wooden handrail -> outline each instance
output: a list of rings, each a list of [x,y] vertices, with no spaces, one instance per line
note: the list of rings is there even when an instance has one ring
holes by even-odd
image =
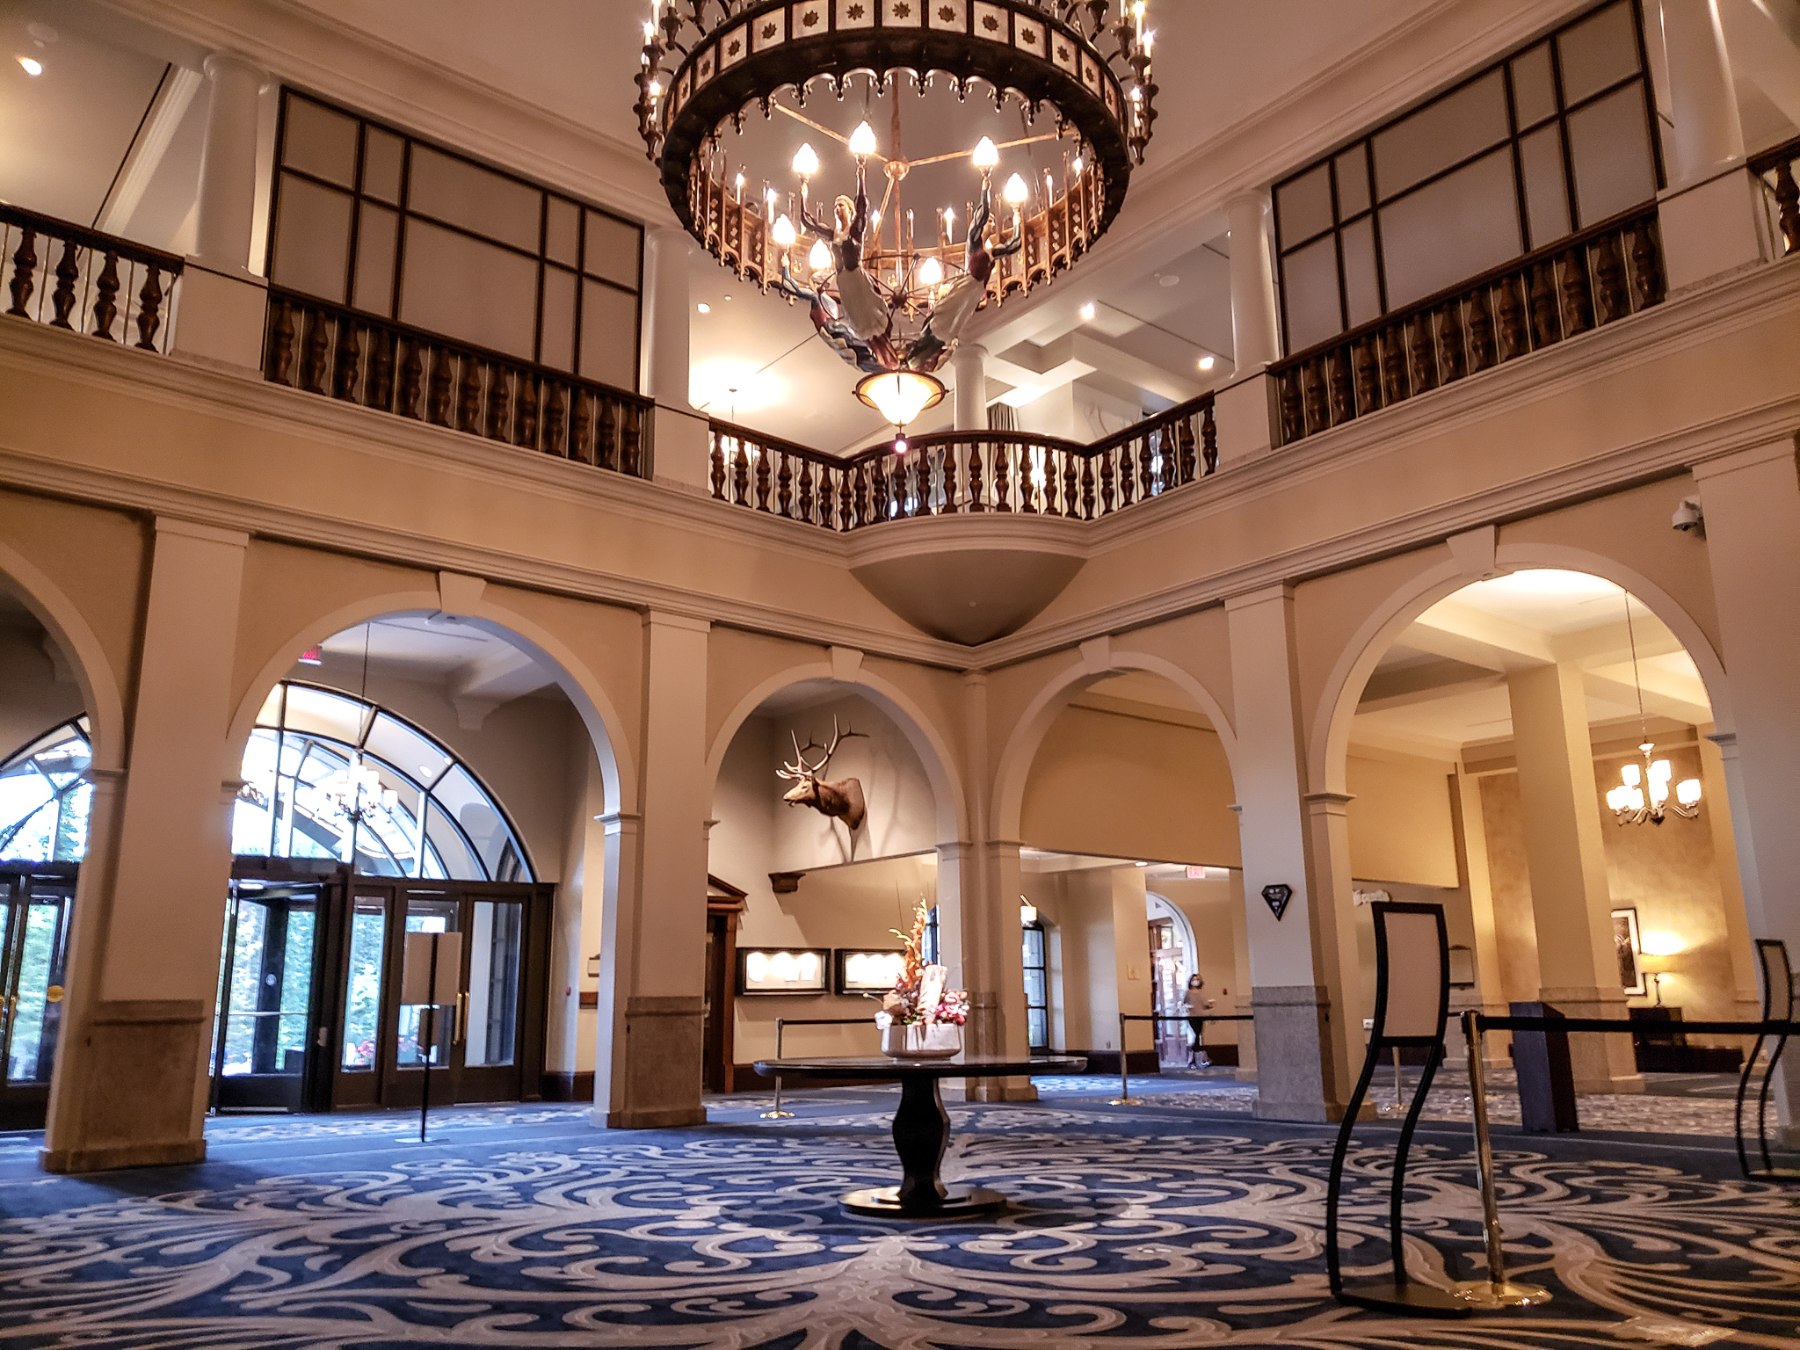
[[[1760,151],[1748,157],[1747,166],[1753,172],[1761,174],[1784,164],[1792,164],[1800,159],[1800,135]]]
[[[827,454],[755,429],[717,419],[711,419],[710,424],[714,433],[775,451],[784,452],[794,457],[807,460],[821,466],[840,467],[852,461]]]
[[[1332,350],[1409,321],[1486,286],[1490,286],[1584,246],[1641,220],[1656,218],[1656,204],[1652,201],[1624,210],[1603,221],[1440,290],[1432,294],[1270,364],[1270,374],[1278,374],[1301,365]]]
[[[1014,430],[986,429],[978,431],[945,431],[906,436],[909,450],[921,451],[978,441],[986,445],[1033,449],[1052,449],[1074,454],[1085,454],[1089,448],[1084,444],[1052,435],[1042,435]],[[891,439],[866,448],[833,463],[854,465],[892,455],[894,443]]]
[[[171,276],[180,275],[185,261],[178,255],[103,233],[97,230],[10,204],[0,203],[0,223],[12,225],[132,261],[155,266]]]
[[[1769,173],[1774,174],[1773,193],[1776,217],[1775,225],[1783,237],[1784,256],[1800,254],[1800,186],[1796,182],[1796,165],[1800,163],[1800,137],[1796,137],[1748,158],[1748,168],[1760,178]]]

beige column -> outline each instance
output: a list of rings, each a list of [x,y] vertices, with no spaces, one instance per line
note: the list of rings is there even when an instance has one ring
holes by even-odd
[[[1021,1057],[1028,1053],[1018,899],[1022,886],[1020,846],[1016,841],[952,842],[938,845],[938,898],[941,959],[971,995],[971,1009],[964,1044],[970,1054]],[[969,1100],[1033,1100],[1036,1095],[1027,1078],[969,1080],[966,1094]]]
[[[161,517],[157,520],[126,772],[93,824],[111,832],[110,847],[100,850],[99,915],[82,929],[86,951],[70,987],[71,1026],[65,1027],[43,1164],[50,1171],[75,1171],[199,1160],[205,1153],[202,1124],[207,1088],[207,1053],[218,977],[230,853],[230,809],[242,747],[225,747],[247,534]]]
[[[640,811],[605,816],[607,886],[599,998],[606,1035],[596,1049],[596,1123],[629,1128],[661,1128],[704,1121],[701,1101],[707,826],[710,792],[705,771],[705,722],[709,625],[703,621],[653,611],[646,616]]]
[[[1800,595],[1800,482],[1791,438],[1695,466],[1705,515],[1706,541],[1729,685],[1734,742],[1719,744],[1752,937],[1785,939],[1791,954],[1800,962],[1800,832],[1793,825],[1794,804],[1800,800],[1800,720],[1794,708],[1794,672],[1800,669],[1800,627],[1786,620],[1794,596]],[[1784,1126],[1791,1128],[1800,1120],[1800,1071],[1784,1059],[1778,1101]]]
[[[1136,1017],[1150,1015],[1155,1009],[1148,937],[1147,892],[1144,870],[1133,866],[1110,870],[1114,961],[1117,1013]],[[1127,1022],[1119,1045],[1122,1054],[1154,1057],[1157,1030],[1154,1022]]]
[[[1671,122],[1664,139],[1672,185],[1680,186],[1695,182],[1744,159],[1745,145],[1717,0],[1664,0],[1660,8],[1670,87]]]
[[[1480,779],[1459,765],[1454,778],[1452,805],[1460,872],[1470,903],[1472,926],[1472,953],[1476,985],[1473,990],[1450,990],[1452,1015],[1468,1008],[1477,1008],[1497,1016],[1506,1013],[1508,1002],[1501,971],[1485,825],[1481,804]],[[1496,1034],[1484,1038],[1488,1059],[1503,1064],[1508,1037]],[[1452,1039],[1460,1045],[1460,1030],[1452,1028]]]
[[[1760,976],[1757,970],[1747,903],[1737,862],[1738,846],[1734,831],[1725,757],[1736,757],[1736,734],[1713,732],[1702,734],[1698,743],[1703,791],[1702,812],[1712,841],[1732,973],[1735,1016],[1751,1020],[1760,1014]]]
[[[1626,999],[1618,982],[1600,816],[1582,678],[1574,666],[1547,665],[1509,673],[1508,682],[1534,920],[1538,944],[1542,999],[1569,1016],[1625,1018]],[[1575,1035],[1570,1042],[1576,1089],[1585,1092],[1641,1091],[1629,1037],[1622,1035]]]
[[[208,100],[197,197],[195,256],[203,265],[226,272],[248,271],[257,189],[256,166],[260,94],[268,81],[267,73],[232,52],[214,52],[203,60]]]
[[[1261,189],[1237,193],[1225,203],[1230,239],[1230,284],[1235,368],[1239,377],[1254,373],[1280,357],[1273,272],[1271,259],[1270,196]]]
[[[960,343],[952,357],[952,366],[954,381],[954,427],[961,431],[984,431],[988,429],[987,373],[987,349],[974,343]]]
[[[1320,794],[1303,801],[1303,731],[1298,699],[1291,590],[1273,587],[1227,600],[1237,737],[1241,750],[1233,766],[1241,839],[1259,1091],[1257,1114],[1267,1118],[1320,1121],[1338,1118],[1362,1059],[1361,998],[1349,914],[1348,863],[1336,855],[1343,845],[1343,797]],[[1279,921],[1261,895],[1272,883],[1291,887],[1293,896]]]
[[[641,351],[640,389],[654,401],[652,435],[655,478],[692,491],[710,492],[710,444],[707,419],[689,404],[691,353],[690,330],[692,314],[689,275],[690,235],[675,225],[647,229],[645,255],[644,328]]]
[[[588,975],[589,959],[601,951],[606,875],[606,831],[602,822],[607,808],[600,766],[594,753],[579,755],[569,777],[569,797],[576,805],[565,830],[563,875],[557,891],[550,964],[549,1013],[545,1047],[546,1091],[563,1100],[592,1100],[598,1007],[582,1005],[582,997],[596,992],[596,977]]]

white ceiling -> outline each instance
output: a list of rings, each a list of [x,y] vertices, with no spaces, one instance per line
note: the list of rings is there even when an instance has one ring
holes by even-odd
[[[366,646],[368,671],[375,675],[387,675],[441,687],[464,721],[476,722],[490,710],[519,698],[541,696],[562,699],[557,670],[499,634],[474,624],[441,614],[401,613],[343,630],[318,642],[324,666],[297,664],[289,674],[296,679],[318,679],[320,670],[328,672],[334,685],[350,690],[360,690]]]

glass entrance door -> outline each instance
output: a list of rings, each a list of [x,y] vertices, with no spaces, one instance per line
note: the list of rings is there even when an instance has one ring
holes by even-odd
[[[38,1128],[43,1124],[61,1019],[64,971],[76,871],[72,867],[45,873],[22,870],[0,871],[0,1128]]]
[[[299,1110],[307,1108],[308,1070],[317,1040],[316,972],[322,889],[316,886],[279,886],[244,880],[233,883],[229,900],[214,1039],[214,1102],[218,1108],[275,1108]]]

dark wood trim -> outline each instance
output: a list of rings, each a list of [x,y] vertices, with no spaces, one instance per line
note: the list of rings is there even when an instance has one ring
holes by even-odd
[[[547,1071],[540,1075],[539,1099],[550,1102],[593,1102],[597,1075],[592,1071],[565,1072]]]

